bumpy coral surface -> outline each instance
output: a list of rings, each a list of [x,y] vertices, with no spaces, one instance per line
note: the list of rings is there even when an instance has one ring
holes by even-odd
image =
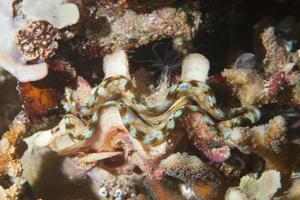
[[[16,43],[18,48],[24,57],[28,60],[33,60],[40,59],[44,60],[55,53],[53,52],[58,48],[58,44],[57,41],[60,37],[58,30],[55,28],[50,24],[45,21],[36,21],[31,23],[24,29],[19,30],[16,36]]]
[[[201,13],[195,11],[187,12],[180,8],[172,8],[170,7],[160,8],[150,13],[140,14],[131,10],[125,10],[120,6],[112,4],[114,3],[103,4],[99,3],[99,6],[96,6],[93,16],[95,21],[94,24],[92,21],[91,27],[87,29],[87,37],[90,39],[96,39],[100,48],[105,52],[111,52],[120,48],[126,49],[131,48],[135,48],[159,39],[170,37],[177,37],[181,36],[187,40],[191,40],[199,26]],[[99,24],[105,24],[99,31],[96,26]],[[193,20],[188,21],[189,16]]]

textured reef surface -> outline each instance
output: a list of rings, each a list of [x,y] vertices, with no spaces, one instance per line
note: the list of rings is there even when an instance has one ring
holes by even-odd
[[[147,1],[127,0],[0,0],[0,174],[0,199],[7,200],[79,200],[83,199],[96,200],[189,200],[208,199],[245,200],[300,199],[300,33],[300,3],[292,0],[242,1],[194,0],[151,0]]]

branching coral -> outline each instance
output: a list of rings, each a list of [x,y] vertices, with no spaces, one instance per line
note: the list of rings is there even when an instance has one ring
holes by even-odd
[[[222,74],[233,88],[234,93],[236,94],[242,105],[263,105],[273,103],[279,108],[283,105],[297,106],[297,86],[299,79],[299,73],[295,67],[295,59],[291,59],[293,53],[289,53],[276,35],[274,27],[266,27],[259,36],[260,40],[259,47],[257,53],[261,57],[261,61],[258,65],[262,71],[257,70],[253,64],[251,67],[240,66],[237,61],[230,69],[225,69]],[[265,160],[267,169],[275,169],[283,173],[284,177],[290,175],[290,168],[286,164],[286,160],[281,156],[282,145],[286,139],[287,122],[282,116],[277,116],[270,120],[268,124],[252,127],[254,128],[234,128],[227,138],[231,143],[245,153],[253,152],[259,155]]]
[[[222,74],[230,83],[231,84],[235,86],[234,90],[237,96],[243,105],[264,104],[262,103],[266,102],[267,97],[267,93],[265,91],[264,83],[264,79],[253,69],[225,69],[222,73]]]
[[[300,79],[299,73],[295,68],[296,59],[292,59],[294,53],[288,53],[285,48],[276,35],[274,27],[267,27],[260,35],[260,43],[256,45],[259,46],[257,53],[257,57],[261,57],[261,63],[257,63],[265,73],[261,73],[252,66],[249,68],[242,67],[234,64],[231,69],[225,69],[222,74],[233,88],[233,89],[240,101],[244,105],[258,105],[278,102],[282,104],[298,105],[298,96],[297,98],[298,83]],[[279,98],[279,94],[283,94],[288,98]]]
[[[227,140],[232,144],[245,153],[255,153],[259,155],[264,159],[265,163],[267,169],[274,169],[279,171],[285,176],[289,176],[291,172],[291,168],[287,164],[285,157],[282,157],[282,146],[286,140],[286,123],[285,119],[281,116],[277,116],[270,120],[268,124],[261,125],[251,128],[237,127],[233,129]]]
[[[250,128],[237,127],[233,129],[230,135],[228,135],[227,139],[235,144],[241,151],[248,152],[256,152],[259,154],[265,152],[265,151],[280,152],[280,145],[284,140],[286,132],[286,123],[285,119],[281,116],[277,116],[270,120],[268,124],[261,125]]]
[[[25,113],[21,112],[15,119],[10,128],[8,132],[4,133],[3,137],[0,141],[0,184],[1,182],[0,189],[0,198],[4,200],[17,200],[22,192],[24,188],[22,186],[25,181],[21,178],[22,172],[22,165],[19,159],[20,159],[22,153],[19,148],[23,138],[26,136],[26,129],[29,121]],[[3,184],[8,180],[5,180],[7,175],[10,177],[10,181],[12,181],[11,185]]]
[[[224,144],[221,138],[215,135],[215,131],[210,124],[207,123],[207,120],[210,120],[208,116],[204,114],[195,112],[186,112],[181,121],[188,132],[191,139],[196,147],[202,150],[205,155],[214,161],[221,162],[227,159],[230,155],[230,148]],[[190,54],[185,57],[183,61],[182,67],[182,71],[181,80],[197,80],[205,82],[208,76],[210,65],[208,60],[204,56],[197,54]]]
[[[185,128],[189,134],[190,139],[192,140],[194,145],[202,151],[206,156],[214,161],[218,162],[222,162],[230,157],[230,149],[228,145],[224,142],[222,138],[216,135],[213,132],[210,126],[208,126],[205,122],[206,118],[200,113],[190,112],[186,112],[183,116],[181,120],[180,120]]]
[[[246,176],[242,177],[240,181],[240,185],[239,187],[231,188],[228,190],[225,198],[227,200],[259,200],[257,199],[264,200],[268,200],[272,198],[277,191],[281,186],[280,179],[280,173],[274,170],[270,170],[265,172],[257,179],[256,177]]]
[[[0,2],[0,22],[1,26],[0,31],[0,47],[1,45],[0,54],[0,66],[7,70],[19,80],[23,82],[39,80],[46,76],[48,72],[48,67],[46,63],[41,63],[30,65],[26,65],[26,64],[21,55],[18,51],[16,47],[15,41],[15,37],[18,27],[14,24],[13,17],[13,0],[4,0]]]
[[[263,56],[262,64],[265,72],[271,74],[273,74],[279,71],[284,70],[285,65],[289,62],[288,55],[288,53],[282,42],[276,35],[275,28],[273,27],[266,27],[259,36],[261,48],[257,47],[257,51],[261,51],[260,55],[264,55]]]
[[[195,146],[200,149],[211,159],[218,162],[221,162],[227,159],[230,155],[230,149],[223,140],[223,136],[225,139],[233,126],[239,126],[239,124],[249,121],[256,122],[260,117],[260,113],[256,108],[252,107],[245,107],[243,108],[233,109],[229,115],[232,117],[230,120],[226,120],[222,122],[216,123],[205,113],[187,113],[181,120],[183,124],[189,133],[189,135],[193,141]],[[208,60],[204,57],[197,54],[190,54],[184,59],[182,69],[182,75],[181,79],[186,80],[199,80],[204,82],[207,78],[209,69],[209,64]]]

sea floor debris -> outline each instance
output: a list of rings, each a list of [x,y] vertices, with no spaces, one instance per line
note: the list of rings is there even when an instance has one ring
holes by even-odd
[[[0,123],[0,200],[41,200],[78,200],[82,199],[101,200],[183,200],[211,199],[242,200],[300,199],[300,145],[300,36],[300,18],[298,14],[300,4],[291,0],[280,1],[268,0],[262,4],[258,1],[178,0],[154,0],[146,1],[124,0],[1,0],[0,5]]]

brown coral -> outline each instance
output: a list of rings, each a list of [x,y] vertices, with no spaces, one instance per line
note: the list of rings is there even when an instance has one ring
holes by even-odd
[[[282,146],[286,139],[286,120],[281,116],[276,116],[267,123],[267,124],[256,126],[252,128],[248,128],[238,127],[233,129],[230,141],[234,143],[242,152],[247,153],[255,153],[262,157],[265,160],[267,169],[273,169],[277,170],[281,172],[287,177],[290,173],[290,168],[287,164],[287,157],[282,156],[284,152]]]
[[[199,198],[208,199],[212,199],[220,194],[220,190],[219,186],[222,182],[221,176],[215,171],[202,162],[198,157],[189,155],[186,153],[176,153],[169,156],[165,159],[161,161],[160,166],[164,170],[167,175],[177,178],[185,182],[190,184],[195,194]]]
[[[4,133],[3,137],[0,141],[0,184],[1,182],[0,189],[0,198],[7,200],[14,200],[18,198],[22,191],[22,182],[20,177],[22,172],[22,165],[19,159],[23,152],[19,148],[22,140],[26,135],[26,129],[28,125],[29,121],[27,115],[21,112],[15,119],[11,125],[9,132]],[[6,184],[3,183],[6,175],[12,178],[15,182],[6,189]]]
[[[239,100],[243,106],[252,105],[261,105],[271,103],[277,103],[283,105],[299,105],[299,87],[296,80],[297,80],[299,76],[297,72],[287,73],[280,71],[275,73],[271,75],[261,74],[257,70],[253,69],[241,68],[232,68],[226,69],[222,72],[222,75],[232,87],[234,92]]]
[[[264,80],[262,76],[256,71],[253,69],[248,69],[242,68],[240,69],[226,69],[222,72],[222,76],[226,78],[226,79],[230,84],[234,86],[233,88],[242,105],[246,105],[261,104],[265,103],[267,98],[267,92],[265,91]]]
[[[266,73],[268,73],[272,74],[283,69],[286,63],[288,63],[288,54],[285,48],[282,43],[277,36],[275,31],[275,27],[270,26],[266,28],[265,28],[261,34],[259,35],[261,42],[262,49],[260,49],[260,50],[265,52],[260,52],[264,55],[263,62],[262,60],[263,67]]]
[[[286,123],[285,119],[281,116],[277,116],[272,119],[267,124],[256,126],[252,128],[246,127],[237,127],[233,129],[230,140],[241,150],[245,152],[254,152],[260,154],[266,152],[270,152],[280,153],[280,145],[285,137],[286,127]]]
[[[297,83],[299,79],[299,72],[295,71],[294,69],[297,62],[298,53],[288,53],[285,46],[276,33],[275,27],[269,26],[261,31],[258,37],[258,40],[256,44],[256,55],[259,59],[257,64],[263,69],[263,73],[260,71],[255,69],[255,61],[251,56],[250,63],[246,60],[246,65],[240,64],[246,54],[242,54],[231,67],[230,69],[225,69],[222,74],[230,84],[240,101],[244,105],[259,105],[271,103],[276,103],[294,105],[298,105],[297,94]],[[252,60],[254,63],[251,64]]]
[[[49,23],[45,21],[33,21],[25,28],[18,31],[16,37],[16,43],[18,48],[24,57],[29,61],[35,60],[39,59],[44,60],[48,58],[54,54],[54,52],[58,47],[58,41],[61,37],[59,30],[54,27]]]
[[[117,49],[126,49],[135,48],[163,38],[183,36],[186,40],[191,40],[199,27],[200,22],[200,12],[194,11],[188,13],[179,8],[174,8],[168,7],[157,9],[150,13],[143,14],[139,14],[131,10],[125,10],[118,6],[111,4],[104,6],[99,5],[93,15],[94,19],[87,30],[87,35],[88,39],[92,40],[96,39],[104,54],[111,52]],[[101,26],[95,26],[95,24],[101,24]],[[188,22],[189,16],[191,20]]]
[[[217,136],[212,132],[211,127],[208,126],[204,121],[204,116],[200,113],[191,112],[187,112],[181,119],[181,122],[188,132],[191,139],[196,147],[202,151],[205,155],[211,159],[216,162],[222,162],[227,159],[230,155],[230,148]]]
[[[191,156],[186,153],[176,153],[171,155],[165,159],[161,161],[160,166],[162,168],[165,170],[166,174],[171,176],[176,177],[184,181],[194,180],[201,177],[205,171],[207,171],[206,167],[199,158],[195,156]]]

